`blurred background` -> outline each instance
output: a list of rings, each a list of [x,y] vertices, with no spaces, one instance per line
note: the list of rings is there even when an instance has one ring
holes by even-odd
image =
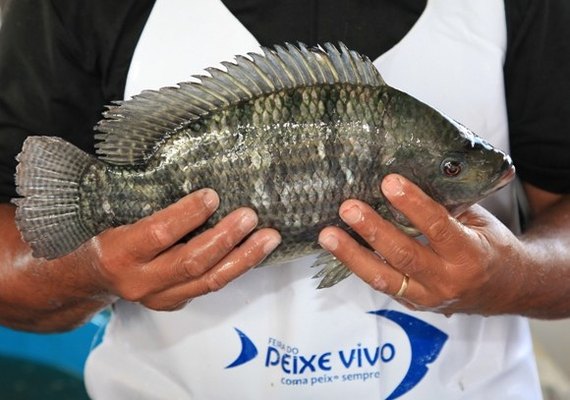
[[[77,400],[88,399],[83,382],[83,370],[86,358],[93,347],[100,342],[109,314],[106,310],[97,315],[86,325],[70,332],[58,334],[36,334],[16,331],[0,326],[0,399],[13,400]]]
[[[570,400],[570,319],[554,321],[531,320],[530,323],[533,336],[535,352],[544,396],[544,400]]]

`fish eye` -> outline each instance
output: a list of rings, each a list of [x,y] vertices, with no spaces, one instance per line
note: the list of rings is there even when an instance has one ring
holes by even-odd
[[[441,172],[446,176],[451,178],[459,176],[463,170],[465,164],[460,160],[452,158],[446,158],[441,164]]]

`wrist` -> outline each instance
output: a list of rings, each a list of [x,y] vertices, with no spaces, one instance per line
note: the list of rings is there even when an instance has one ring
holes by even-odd
[[[570,270],[562,265],[555,255],[567,253],[569,251],[562,249],[557,249],[555,243],[538,242],[533,238],[522,237],[520,241],[521,245],[520,260],[515,270],[518,283],[518,300],[513,303],[514,313],[532,318],[546,319],[567,317],[570,311],[570,306],[560,299],[568,299],[569,292],[568,285],[570,278]]]
[[[0,323],[16,329],[39,332],[52,332],[69,330],[81,325],[87,321],[94,314],[114,301],[114,297],[110,295],[94,284],[91,275],[85,265],[77,262],[76,255],[70,255],[64,258],[50,261],[33,258],[27,248],[18,258],[6,263],[2,271],[2,285],[3,289],[0,295]]]

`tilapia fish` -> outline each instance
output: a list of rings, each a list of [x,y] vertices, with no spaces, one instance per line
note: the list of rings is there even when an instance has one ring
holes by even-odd
[[[319,251],[316,241],[318,232],[327,225],[341,225],[337,210],[344,199],[357,198],[370,204],[382,215],[410,234],[417,233],[406,218],[388,204],[379,189],[379,183],[388,173],[399,173],[416,183],[429,195],[453,212],[464,209],[507,183],[514,171],[509,157],[459,124],[409,95],[387,85],[369,59],[339,44],[337,48],[330,43],[315,48],[288,44],[237,57],[234,62],[222,63],[225,69],[208,68],[207,75],[198,76],[192,81],[154,91],[145,91],[129,100],[110,107],[96,128],[98,158],[87,154],[57,137],[32,136],[27,138],[19,155],[16,179],[18,193],[16,219],[17,226],[37,257],[52,259],[65,255],[107,228],[131,223],[171,204],[190,192],[207,187],[215,189],[221,197],[220,209],[205,226],[211,226],[233,209],[243,206],[254,208],[259,216],[259,227],[273,227],[280,231],[284,240],[273,256],[272,260],[288,260]],[[316,262],[324,268],[317,276],[322,277],[321,287],[331,286],[350,274],[331,256],[324,256]]]

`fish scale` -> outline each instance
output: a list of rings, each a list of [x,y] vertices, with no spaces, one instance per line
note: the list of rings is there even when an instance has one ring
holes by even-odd
[[[335,200],[336,187],[330,186],[331,181],[341,182],[341,177],[320,176],[316,173],[324,170],[318,165],[327,160],[315,159],[323,125],[314,124],[321,118],[305,112],[311,109],[307,104],[319,100],[319,95],[327,97],[328,93],[320,88],[302,88],[290,93],[281,92],[267,97],[282,99],[277,102],[273,100],[257,99],[252,103],[238,105],[242,110],[237,112],[231,108],[224,111],[225,117],[212,119],[213,123],[204,122],[204,131],[213,132],[218,129],[217,120],[237,120],[227,116],[235,114],[243,116],[239,123],[226,129],[215,146],[217,148],[221,142],[225,142],[226,153],[238,155],[232,158],[211,156],[207,164],[207,170],[201,171],[200,175],[211,177],[203,184],[217,190],[221,193],[247,193],[248,197],[231,195],[223,196],[219,214],[223,215],[238,205],[252,205],[259,213],[260,226],[281,226],[282,235],[294,243],[300,234],[315,238],[319,228],[332,221],[339,223],[335,210],[337,206],[330,207],[324,221],[316,225],[315,220],[323,220],[322,207],[315,209],[315,204],[322,204],[318,200]],[[291,115],[296,115],[298,119],[286,121],[288,126],[272,125],[269,130],[271,135],[264,134],[265,125],[262,118],[256,118],[255,114],[261,114],[265,111],[260,106],[276,104],[298,104],[298,109],[292,107]],[[263,158],[259,149],[264,148],[269,161],[261,169],[252,169],[250,160],[243,162],[235,148],[242,143],[235,138],[244,138],[256,144],[256,150],[249,152],[249,158],[258,157]],[[255,186],[249,188],[247,182],[253,183],[265,180],[275,160],[290,160],[285,164],[279,164],[282,168],[270,177],[281,184],[273,185],[274,193],[263,189],[256,199],[249,194],[257,192]],[[243,133],[243,130],[249,130],[251,121],[258,122],[261,131]],[[274,199],[269,208],[264,206],[263,196]],[[141,214],[129,210],[130,216],[134,220],[141,218]],[[169,204],[176,194],[165,195],[165,203]],[[217,149],[210,148],[204,153],[217,154]],[[192,165],[192,159],[186,158],[183,164]],[[347,96],[338,96],[340,102],[347,101]],[[286,251],[288,240],[285,240],[281,251]],[[328,115],[329,120],[340,119],[334,115]],[[164,208],[165,204],[157,204],[156,209]],[[164,152],[168,152],[169,144],[163,146]],[[340,204],[340,196],[336,195],[336,204]],[[306,128],[307,124],[313,125],[312,131]],[[228,176],[228,171],[233,171],[235,176]],[[244,148],[249,149],[253,147],[244,143]],[[324,179],[329,184],[325,185],[320,182]],[[232,187],[228,182],[237,182]],[[276,138],[288,138],[285,140],[276,140]],[[188,156],[193,156],[194,152],[190,151]],[[176,148],[184,147],[177,143]],[[226,171],[222,175],[217,171]],[[216,223],[215,217],[210,223]],[[309,175],[306,171],[313,171]],[[252,117],[248,119],[250,112]]]
[[[223,63],[227,71],[208,68],[209,76],[197,76],[198,82],[187,82],[157,91],[145,91],[132,99],[110,107],[97,127],[97,158],[86,154],[60,138],[28,137],[20,154],[16,179],[18,191],[16,223],[37,257],[55,258],[72,251],[91,237],[110,227],[131,223],[166,207],[191,192],[208,186],[220,194],[219,210],[196,234],[213,225],[234,209],[244,206],[254,208],[259,218],[258,228],[271,227],[279,230],[284,239],[267,263],[289,260],[318,251],[317,238],[319,231],[330,224],[346,227],[338,217],[338,207],[347,198],[356,198],[371,204],[382,216],[409,234],[417,233],[404,216],[387,204],[379,189],[380,180],[389,173],[398,173],[414,181],[428,194],[452,211],[470,205],[507,183],[512,177],[512,166],[509,158],[462,126],[409,95],[387,85],[369,60],[339,44],[340,50],[330,44],[315,48],[287,45],[236,58],[237,63]],[[320,256],[317,263],[323,270],[316,275],[322,279],[319,287],[332,286],[350,274],[333,256]],[[43,159],[39,154],[54,155]]]

